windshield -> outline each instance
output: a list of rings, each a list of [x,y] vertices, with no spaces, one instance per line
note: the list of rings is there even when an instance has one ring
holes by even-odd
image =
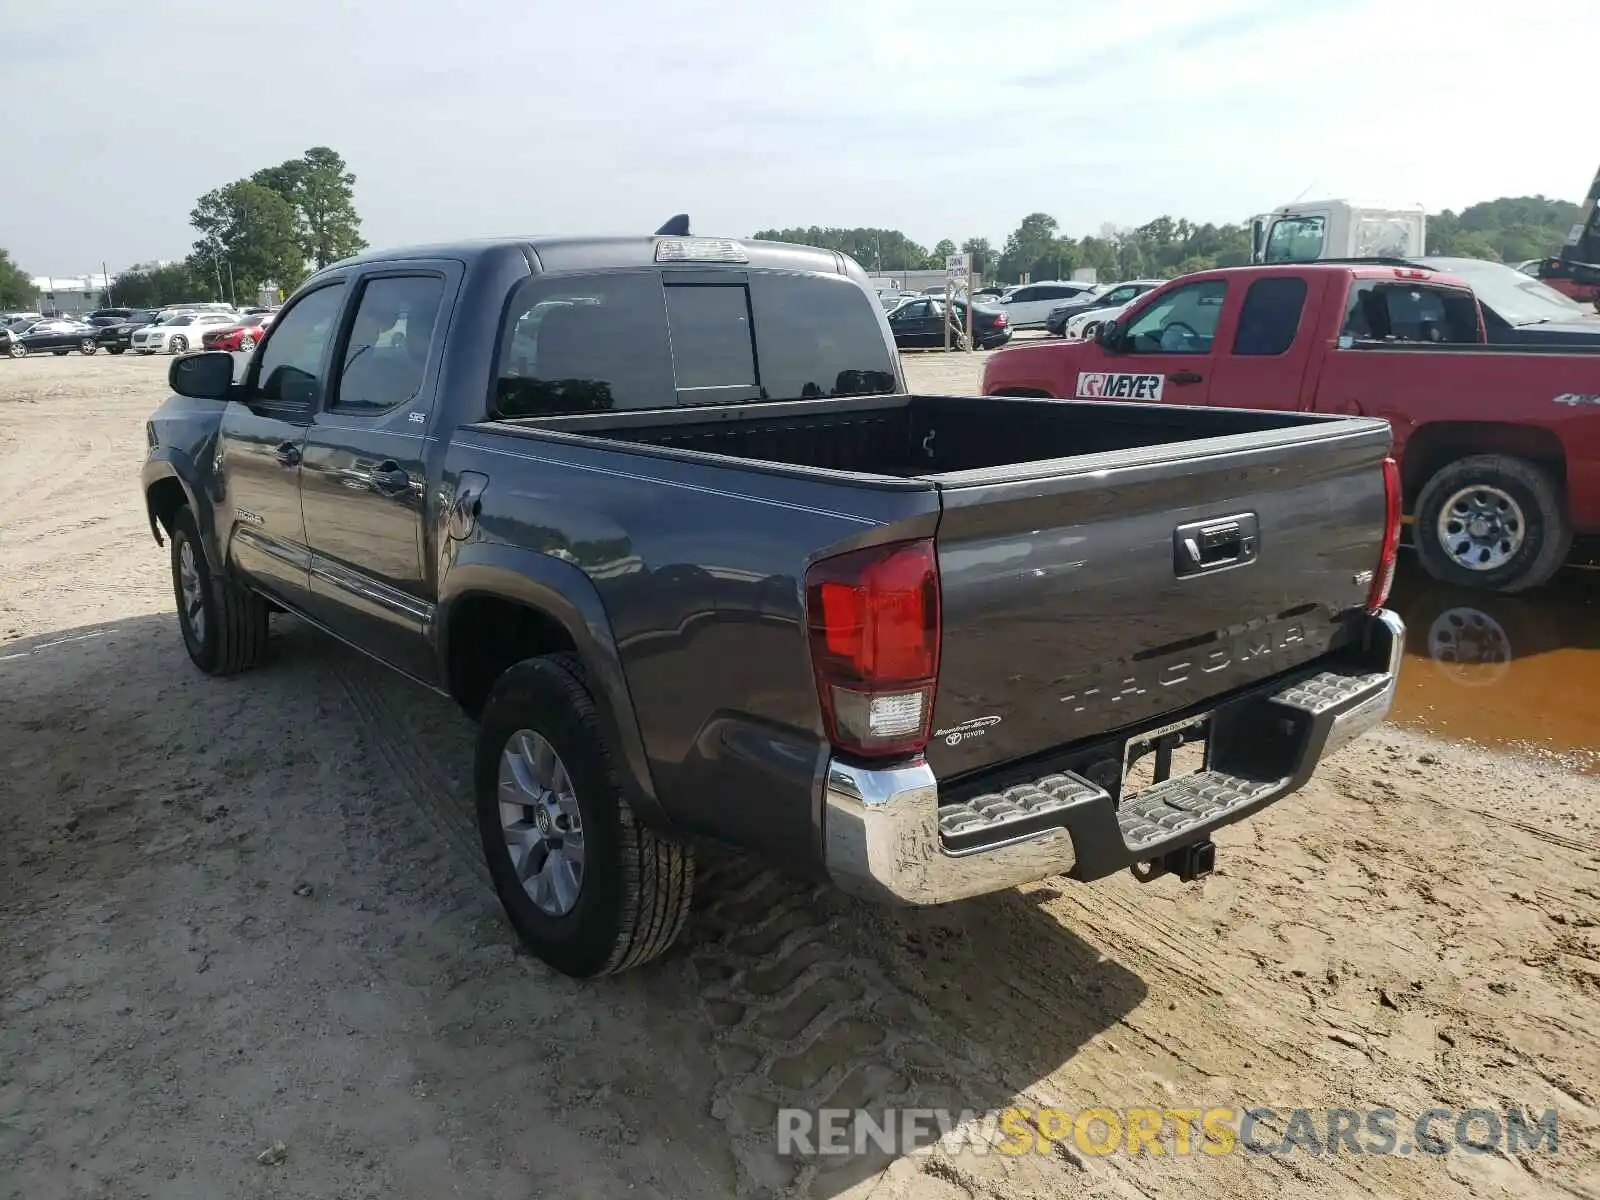
[[[1512,325],[1592,319],[1593,314],[1577,303],[1543,283],[1504,264],[1478,259],[1435,257],[1420,260],[1430,267],[1459,276],[1471,285],[1483,305]]]
[[[193,324],[195,319],[192,315],[180,315],[170,319],[166,324],[172,326],[183,326]]]

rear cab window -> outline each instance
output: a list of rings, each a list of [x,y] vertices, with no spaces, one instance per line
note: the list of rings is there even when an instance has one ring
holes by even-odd
[[[1476,344],[1479,340],[1478,306],[1471,293],[1462,290],[1402,280],[1357,279],[1350,289],[1341,336],[1341,344]]]
[[[510,418],[888,393],[898,390],[898,377],[881,329],[881,310],[849,278],[757,271],[649,270],[532,278],[519,286],[508,305],[489,417]]]

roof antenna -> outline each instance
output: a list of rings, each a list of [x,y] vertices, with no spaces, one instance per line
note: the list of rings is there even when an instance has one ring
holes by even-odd
[[[656,236],[672,236],[677,237],[688,236],[690,232],[690,222],[688,213],[681,213],[672,217],[656,231]]]

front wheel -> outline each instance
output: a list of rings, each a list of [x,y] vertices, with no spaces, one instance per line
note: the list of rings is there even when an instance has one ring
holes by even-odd
[[[91,356],[95,354],[99,348],[97,343],[92,339],[87,338],[80,341],[78,349],[82,355]]]
[[[13,341],[10,346],[8,352],[9,356],[15,359],[25,358],[29,352],[28,347],[20,341]]]
[[[693,889],[693,851],[639,824],[620,788],[618,772],[576,655],[562,654],[526,660],[508,670],[497,682],[483,711],[476,752],[475,797],[481,840],[495,888],[512,927],[532,953],[563,974],[584,979],[617,972],[648,962],[670,948],[686,921]]]
[[[172,337],[169,347],[170,352],[175,355],[186,352],[188,348],[188,343],[185,337],[181,335]]]
[[[1413,536],[1419,558],[1426,572],[1443,583],[1508,593],[1522,591],[1546,583],[1565,562],[1573,536],[1559,484],[1544,467],[1526,460],[1501,455],[1477,455],[1455,461],[1438,470],[1423,488],[1415,507]]]
[[[211,574],[191,509],[184,507],[173,519],[171,530],[172,571],[180,628],[189,658],[206,674],[219,676],[238,673],[256,666],[265,656],[268,634],[268,609],[259,596]]]

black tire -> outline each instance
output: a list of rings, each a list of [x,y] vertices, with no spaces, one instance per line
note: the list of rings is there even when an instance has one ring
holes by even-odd
[[[193,663],[206,674],[216,676],[236,674],[255,667],[264,659],[268,640],[268,610],[264,601],[257,595],[211,573],[191,510],[185,506],[174,516],[171,531],[171,563],[176,606],[185,647]],[[187,546],[199,579],[200,608],[203,619],[198,626],[185,600],[182,561]]]
[[[619,972],[645,963],[666,951],[680,934],[690,909],[694,878],[693,851],[637,823],[622,793],[617,770],[576,655],[561,654],[526,660],[509,669],[497,680],[483,712],[477,743],[475,777],[476,806],[483,849],[497,893],[512,927],[530,951],[556,970],[578,979]],[[549,742],[565,765],[581,815],[584,841],[584,877],[571,911],[556,917],[537,908],[519,879],[503,836],[498,802],[501,756],[512,736],[523,729],[536,732]]]
[[[20,341],[13,341],[8,349],[7,353],[10,357],[19,359],[27,356],[29,352],[28,347]]]
[[[1544,584],[1565,564],[1573,537],[1560,484],[1545,468],[1523,459],[1498,455],[1475,455],[1445,465],[1426,483],[1416,501],[1412,531],[1414,545],[1423,568],[1435,579],[1452,585],[1508,593],[1518,592]],[[1441,511],[1454,495],[1474,487],[1493,489],[1512,498],[1521,511],[1525,528],[1522,543],[1505,563],[1491,569],[1470,569],[1457,562],[1448,551],[1438,528]]]
[[[126,347],[116,346],[108,346],[106,348],[108,353],[112,355],[120,355],[125,352]]]
[[[87,338],[80,341],[78,348],[81,354],[87,356],[91,356],[95,354],[99,348],[98,344],[92,339]]]

